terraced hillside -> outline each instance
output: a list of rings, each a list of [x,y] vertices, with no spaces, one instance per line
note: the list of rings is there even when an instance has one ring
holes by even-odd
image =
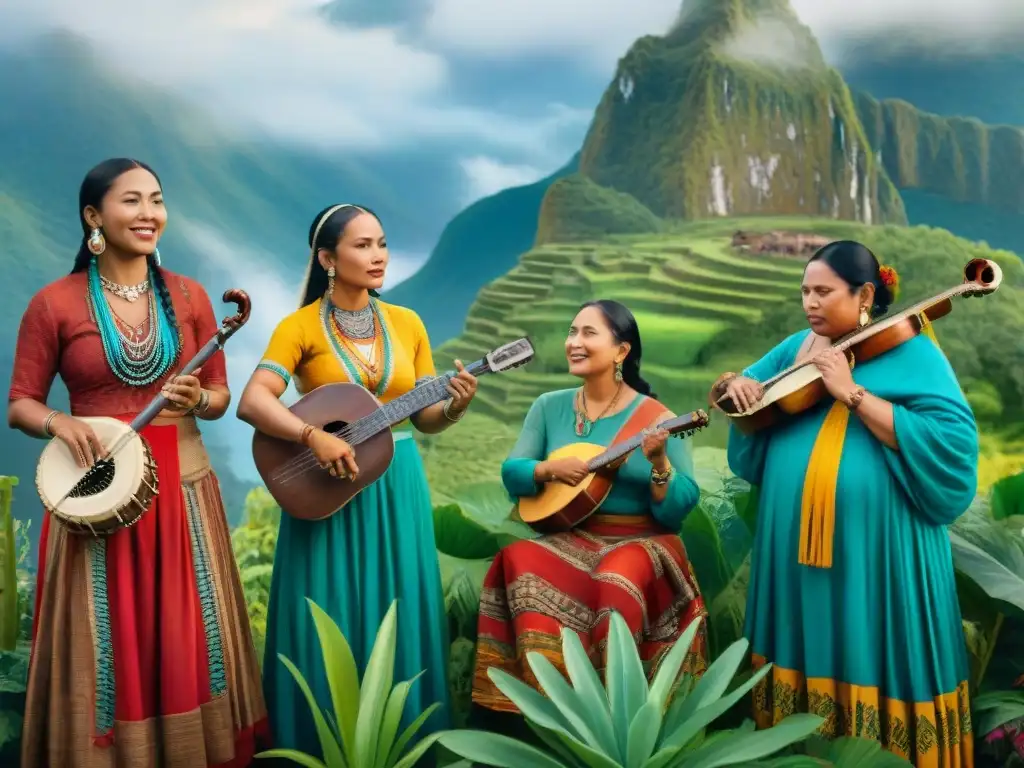
[[[564,332],[581,303],[592,298],[613,298],[626,304],[634,311],[644,336],[644,371],[663,398],[679,407],[698,407],[716,374],[695,365],[698,355],[712,338],[730,326],[757,323],[766,309],[796,296],[803,264],[793,258],[739,254],[730,247],[728,237],[673,235],[622,237],[605,242],[544,245],[527,252],[512,271],[481,289],[471,308],[462,334],[436,351],[439,360],[474,359],[497,344],[520,335],[529,335],[538,351],[538,358],[525,369],[482,379],[475,410],[503,421],[519,422],[534,399],[542,392],[572,385],[574,380],[565,373]]]
[[[513,445],[528,406],[542,392],[579,384],[565,373],[564,341],[568,324],[583,300],[612,297],[627,303],[637,315],[644,341],[643,370],[664,402],[676,411],[703,406],[710,383],[724,370],[741,370],[789,334],[804,327],[798,291],[803,262],[795,257],[744,254],[730,247],[735,230],[811,232],[833,239],[856,238],[901,272],[907,303],[948,288],[961,280],[964,263],[975,257],[995,259],[1004,267],[1004,286],[991,298],[957,304],[954,313],[936,328],[940,342],[955,369],[984,433],[981,475],[985,481],[1024,469],[1023,434],[1009,434],[1005,425],[1024,422],[1024,351],[1018,342],[1024,330],[1024,266],[1016,255],[960,239],[945,231],[923,227],[870,226],[827,219],[766,217],[671,223],[659,234],[608,237],[600,241],[540,245],[521,256],[514,270],[480,290],[470,310],[463,333],[434,351],[438,367],[449,367],[452,359],[474,360],[498,344],[528,333],[539,355],[527,368],[481,379],[477,401],[458,429],[420,438],[431,488],[439,500],[474,498],[476,506],[508,509],[499,481],[500,464]],[[725,419],[712,417],[712,427],[693,438],[695,447],[725,447]]]

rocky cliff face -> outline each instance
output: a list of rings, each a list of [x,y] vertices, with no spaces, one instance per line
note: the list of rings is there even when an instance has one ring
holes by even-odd
[[[784,0],[695,0],[687,3],[675,28],[667,36],[640,38],[623,59],[598,108],[581,155],[580,171],[597,183],[630,194],[660,217],[690,219],[729,215],[772,214],[822,215],[871,223],[906,222],[900,198],[872,150],[850,93],[839,74],[826,65],[816,41]]]
[[[979,203],[1015,213],[1024,212],[1024,176],[1009,170],[1024,168],[1024,131],[1014,126],[988,126],[973,118],[946,118],[923,112],[906,102],[898,100],[877,101],[867,94],[859,93],[855,96],[856,108],[867,137],[887,171],[900,189],[916,189],[940,195],[959,202]]]

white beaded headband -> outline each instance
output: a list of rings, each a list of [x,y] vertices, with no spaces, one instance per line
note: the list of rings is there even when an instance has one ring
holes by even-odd
[[[315,227],[311,241],[311,257],[308,264],[302,284],[300,299],[300,304],[305,297],[311,277],[313,261],[315,260],[317,251],[316,242],[322,228],[327,221],[338,211],[345,208],[359,208],[352,204],[340,204],[332,207],[325,212],[320,218]]]

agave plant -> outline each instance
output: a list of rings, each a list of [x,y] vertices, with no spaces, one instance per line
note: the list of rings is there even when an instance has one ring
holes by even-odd
[[[409,748],[410,741],[439,704],[432,704],[398,736],[398,731],[409,689],[419,676],[392,686],[393,681],[397,624],[397,601],[392,603],[379,628],[361,684],[351,649],[338,626],[316,603],[307,598],[316,627],[323,655],[334,715],[322,711],[301,672],[282,653],[277,656],[291,673],[305,697],[312,712],[324,759],[291,749],[273,749],[256,754],[256,758],[284,758],[309,768],[411,768],[436,740],[439,734],[431,734]]]
[[[666,655],[650,686],[625,619],[613,612],[610,621],[606,683],[604,687],[574,630],[562,630],[563,653],[571,685],[542,654],[528,653],[528,662],[547,698],[523,682],[494,667],[487,672],[498,688],[518,707],[550,752],[502,735],[478,731],[448,731],[441,734],[438,742],[454,753],[478,763],[503,768],[705,768],[753,763],[811,735],[824,719],[814,715],[794,714],[768,730],[755,732],[751,723],[733,731],[705,732],[708,725],[739,701],[771,668],[767,664],[734,689],[728,690],[747,652],[747,640],[737,640],[715,661],[699,680],[685,674],[680,681],[680,668],[702,621],[695,619]]]

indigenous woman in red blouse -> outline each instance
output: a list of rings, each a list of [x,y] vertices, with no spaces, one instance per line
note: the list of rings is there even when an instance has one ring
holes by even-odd
[[[156,462],[160,493],[137,524],[102,538],[72,533],[47,513],[41,531],[35,620],[23,732],[21,766],[65,768],[248,766],[267,728],[257,661],[219,489],[195,421],[222,417],[230,402],[223,351],[190,376],[174,375],[219,328],[209,299],[199,283],[161,268],[156,246],[167,220],[159,179],[145,164],[113,158],[91,170],[81,186],[79,211],[85,235],[71,274],[44,287],[32,298],[19,329],[8,409],[9,424],[30,435],[62,440],[86,467],[105,451],[91,428],[76,417],[109,416],[130,421],[162,390],[173,403],[142,431]],[[53,410],[45,402],[58,373],[70,392],[70,415]]]

